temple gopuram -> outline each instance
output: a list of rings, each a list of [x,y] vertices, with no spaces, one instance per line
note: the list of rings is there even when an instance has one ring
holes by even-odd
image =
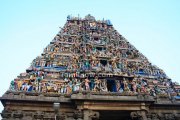
[[[56,35],[52,41],[44,49],[41,55],[35,58],[32,62],[29,68],[26,69],[26,72],[22,73],[10,82],[10,86],[6,92],[0,97],[0,99],[5,109],[1,112],[2,120],[180,120],[180,85],[169,78],[162,69],[153,64],[139,51],[121,35],[118,31],[114,29],[113,25],[110,20],[97,20],[89,14],[85,18],[75,17],[68,15],[67,20],[65,24]]]

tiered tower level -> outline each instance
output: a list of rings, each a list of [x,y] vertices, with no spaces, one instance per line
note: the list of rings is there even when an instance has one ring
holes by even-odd
[[[53,109],[44,111],[38,108],[31,110],[20,105],[22,109],[17,109],[15,103],[18,101],[23,104],[31,104],[27,101],[34,101],[48,102],[52,103],[57,102],[62,104],[71,104],[68,110],[71,114],[69,118],[66,112],[58,113],[59,117],[56,119],[77,119],[73,117],[74,115],[78,119],[93,120],[93,117],[86,117],[89,115],[93,114],[96,119],[106,120],[106,112],[102,111],[112,110],[108,107],[102,110],[103,104],[98,104],[100,106],[95,109],[95,112],[90,107],[84,108],[85,102],[81,105],[82,101],[99,101],[103,103],[105,101],[108,103],[115,101],[119,103],[111,103],[121,106],[123,104],[119,101],[139,101],[141,107],[146,107],[142,110],[150,114],[150,118],[152,119],[153,115],[161,116],[154,112],[150,112],[150,105],[158,102],[158,100],[163,98],[164,102],[160,101],[159,104],[171,104],[179,106],[180,92],[180,85],[174,82],[167,76],[163,70],[154,65],[119,33],[114,28],[110,20],[96,20],[92,15],[87,15],[84,19],[77,17],[68,16],[66,24],[64,26],[45,49],[42,54],[32,61],[31,66],[27,69],[25,73],[21,73],[18,77],[11,81],[9,90],[0,98],[5,108],[1,115],[5,119],[10,119],[14,116],[19,119],[27,119],[26,111],[30,111],[29,119],[46,119],[46,114],[53,115],[54,114]],[[146,119],[149,117],[140,109],[131,109],[134,107],[128,109],[128,104],[126,110],[117,109],[114,105],[114,107],[118,110],[114,112],[114,116],[118,115],[117,111],[125,111],[126,116],[121,119]],[[171,117],[178,118],[180,111],[173,113],[167,113]],[[38,118],[37,115],[43,115]],[[10,104],[6,103],[11,100]],[[18,115],[16,111],[20,111]],[[78,109],[79,113],[76,112]]]

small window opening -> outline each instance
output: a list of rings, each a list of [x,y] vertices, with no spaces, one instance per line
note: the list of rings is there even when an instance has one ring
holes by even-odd
[[[107,60],[100,60],[100,63],[105,66],[107,65]]]

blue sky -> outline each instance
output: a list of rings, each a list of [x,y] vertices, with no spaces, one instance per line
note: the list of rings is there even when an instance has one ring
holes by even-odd
[[[1,77],[0,80],[0,96],[8,89],[10,81],[30,66],[31,61],[37,56],[41,54],[44,47],[46,47],[59,30],[59,27],[61,27],[65,24],[67,15],[70,15],[83,17],[88,14],[92,14],[97,19],[110,19],[116,29],[126,38],[154,64],[163,69],[170,78],[174,81],[180,82],[180,13],[180,1],[178,0],[134,0],[110,0],[112,1],[104,0],[68,0],[64,1],[56,0],[33,0],[29,1],[21,0],[0,0],[0,53],[1,57],[0,62],[1,67],[0,72]],[[3,109],[1,104],[0,106],[0,111]]]

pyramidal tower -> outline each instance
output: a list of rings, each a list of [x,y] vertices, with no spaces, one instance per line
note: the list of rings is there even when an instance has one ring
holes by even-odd
[[[96,20],[93,16],[89,15],[85,16],[85,18],[73,17],[69,15],[65,24],[51,42],[45,48],[42,54],[33,60],[29,68],[27,68],[26,72],[21,74],[11,82],[9,88],[0,99],[4,107],[4,109],[1,114],[3,120],[111,120],[180,120],[180,85],[174,82],[167,76],[163,70],[154,65],[119,33],[114,28],[110,20]]]

